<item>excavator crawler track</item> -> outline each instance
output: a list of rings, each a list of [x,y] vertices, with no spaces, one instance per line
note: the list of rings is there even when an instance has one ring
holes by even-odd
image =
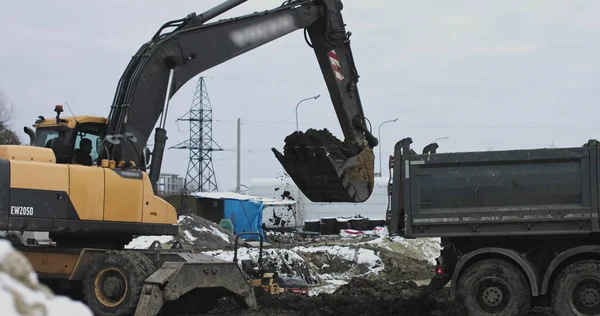
[[[274,148],[271,149],[290,177],[307,198],[313,202],[347,202],[360,203],[368,199],[372,192],[374,183],[374,154],[371,148],[365,148],[357,155],[344,160],[333,159],[328,151],[322,145],[316,148],[308,146],[294,146],[287,149],[285,155]]]

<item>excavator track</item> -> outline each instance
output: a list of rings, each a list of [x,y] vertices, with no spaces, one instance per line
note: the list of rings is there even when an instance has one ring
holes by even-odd
[[[306,133],[296,132],[286,137],[283,155],[276,148],[271,148],[275,155],[293,181],[309,200],[313,202],[350,202],[357,203],[364,202],[371,195],[374,184],[374,154],[371,148],[366,148],[362,150],[355,146],[342,142],[325,129],[321,131],[310,129]]]

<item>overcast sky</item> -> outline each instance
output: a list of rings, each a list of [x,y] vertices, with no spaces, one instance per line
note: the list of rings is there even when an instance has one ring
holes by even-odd
[[[440,142],[439,152],[560,146],[580,146],[591,138],[600,138],[597,120],[600,91],[600,43],[599,1],[556,0],[464,1],[345,0],[343,13],[348,31],[352,32],[352,48],[360,79],[358,86],[365,112],[376,134],[380,122],[395,118],[399,121],[382,126],[381,139],[383,157],[389,157],[396,141],[411,136],[417,151],[436,138],[450,136]],[[38,114],[53,117],[53,105],[68,102],[75,114],[108,115],[118,80],[133,54],[167,21],[183,17],[191,12],[199,13],[219,3],[215,0],[182,0],[171,2],[153,0],[101,1],[60,0],[31,2],[23,1],[4,2],[0,7],[0,86],[16,109],[13,126],[27,142],[21,126],[32,124]],[[299,128],[329,128],[338,138],[342,135],[313,51],[306,44],[301,30],[291,34],[204,72],[213,112],[213,138],[225,151],[214,153],[213,157],[219,189],[228,190],[235,188],[236,156],[236,118],[242,119],[242,184],[249,185],[253,177],[277,177],[284,171],[269,149],[274,146],[281,149],[284,137],[295,130],[295,105],[299,100],[319,94],[321,98],[302,103],[299,108]],[[197,81],[195,77],[172,98],[168,116],[168,147],[188,138],[188,126],[174,122],[188,110]],[[186,175],[188,151],[171,149],[167,151],[162,171]],[[231,17],[278,7],[283,0],[250,0],[221,17]]]

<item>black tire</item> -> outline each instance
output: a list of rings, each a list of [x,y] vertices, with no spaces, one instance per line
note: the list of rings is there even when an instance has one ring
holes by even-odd
[[[552,296],[553,307],[557,315],[566,316],[585,316],[600,315],[600,261],[594,260],[583,260],[574,263],[566,267],[558,276],[553,284],[552,292]]]
[[[144,280],[156,270],[152,261],[143,254],[131,251],[107,251],[101,258],[92,264],[88,272],[83,280],[83,292],[84,300],[96,316],[118,316],[133,315],[138,303],[143,285]],[[110,279],[107,284],[108,277]]]
[[[527,315],[531,307],[531,294],[529,285],[527,279],[518,266],[508,261],[500,259],[484,259],[473,264],[465,269],[461,274],[457,282],[455,303],[461,315],[484,316],[516,316]]]

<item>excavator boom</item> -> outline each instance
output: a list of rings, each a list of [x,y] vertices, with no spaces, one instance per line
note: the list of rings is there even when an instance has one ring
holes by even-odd
[[[181,19],[168,22],[134,55],[119,82],[108,119],[107,138],[102,147],[105,155],[116,161],[131,162],[144,168],[143,151],[156,123],[160,119],[158,127],[154,129],[155,136],[149,175],[153,184],[157,182],[167,137],[165,127],[169,99],[189,80],[204,71],[297,30],[304,29],[310,38],[310,45],[314,50],[345,138],[343,143],[331,135],[329,143],[310,143],[311,135],[300,132],[287,136],[283,155],[273,148],[274,153],[291,177],[308,198],[314,201],[345,202],[361,202],[367,199],[372,191],[374,160],[372,149],[377,144],[377,140],[366,127],[365,119],[357,88],[358,76],[350,50],[349,35],[345,29],[341,15],[342,3],[338,0],[317,0],[287,1],[281,6],[270,10],[210,23],[204,22],[246,1],[242,0],[230,0],[200,15],[191,14]],[[119,137],[125,140],[126,146],[116,146],[124,142],[116,141]],[[169,33],[160,33],[169,28],[174,28]],[[317,131],[322,135],[328,131]]]

